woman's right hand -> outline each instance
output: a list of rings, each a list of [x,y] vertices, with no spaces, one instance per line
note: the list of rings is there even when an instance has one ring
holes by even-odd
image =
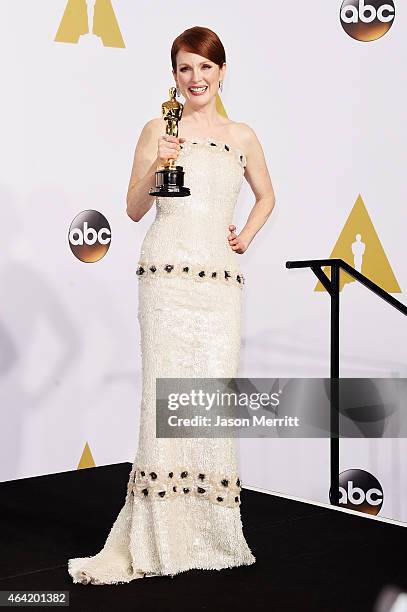
[[[180,143],[185,142],[186,138],[179,138],[171,135],[165,134],[158,139],[157,161],[160,166],[163,166],[170,159],[177,159],[180,149]]]

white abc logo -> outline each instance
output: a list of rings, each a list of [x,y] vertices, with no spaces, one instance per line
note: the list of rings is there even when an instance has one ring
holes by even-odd
[[[106,228],[102,228],[98,231],[91,227],[88,227],[88,223],[86,220],[83,225],[83,231],[79,228],[74,228],[70,230],[69,235],[69,240],[72,245],[92,245],[97,242],[100,244],[108,244],[111,239],[111,234],[110,230]]]
[[[347,484],[347,490],[343,487],[340,486],[339,488],[341,495],[339,502],[343,504],[350,503],[356,505],[361,505],[366,501],[369,505],[376,506],[380,505],[383,500],[383,495],[381,491],[377,488],[373,488],[369,489],[366,493],[362,488],[353,486],[353,482],[351,479]]]
[[[359,0],[359,11],[354,5],[346,5],[341,8],[341,19],[343,22],[348,24],[362,22],[367,24],[372,22],[377,18],[380,22],[385,23],[391,22],[394,19],[395,15],[394,7],[388,3],[384,4],[377,9],[370,4],[365,4],[365,0]]]

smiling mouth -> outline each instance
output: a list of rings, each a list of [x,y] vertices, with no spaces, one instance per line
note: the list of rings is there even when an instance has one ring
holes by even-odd
[[[206,91],[208,87],[206,86],[202,87],[193,87],[189,88],[189,91],[194,95],[201,95],[206,92]]]

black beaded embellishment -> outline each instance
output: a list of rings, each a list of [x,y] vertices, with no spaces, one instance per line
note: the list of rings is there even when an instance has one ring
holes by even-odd
[[[183,276],[189,276],[196,279],[219,279],[222,277],[227,283],[234,282],[241,286],[245,283],[244,277],[242,273],[233,273],[229,270],[220,270],[216,271],[208,269],[199,268],[196,264],[194,266],[181,264],[168,264],[158,266],[152,263],[151,265],[139,264],[136,270],[136,275],[140,277],[144,276],[155,275],[153,276],[170,274],[173,276],[179,273]]]
[[[129,492],[135,497],[148,498],[152,500],[168,500],[181,496],[185,496],[208,500],[213,503],[229,507],[234,507],[240,503],[241,480],[237,475],[206,473],[183,468],[183,466],[176,466],[170,471],[153,470],[149,472],[137,468],[133,473],[128,485]]]
[[[214,147],[218,147],[218,149],[236,154],[236,158],[240,163],[245,170],[246,168],[246,160],[245,156],[241,150],[235,147],[231,147],[227,144],[223,142],[219,141],[218,142],[214,142],[206,138],[203,138],[198,141],[200,142],[194,141],[189,141],[192,145],[196,145],[199,143],[209,146]],[[184,148],[183,145],[180,145],[180,149]]]

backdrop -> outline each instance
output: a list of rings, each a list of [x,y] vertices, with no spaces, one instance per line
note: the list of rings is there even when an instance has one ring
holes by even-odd
[[[157,115],[172,83],[170,49],[173,39],[186,28],[201,24],[218,32],[226,49],[228,67],[219,108],[232,119],[250,124],[262,144],[277,196],[276,210],[240,261],[246,279],[241,376],[329,376],[329,299],[309,270],[286,270],[285,261],[340,256],[353,265],[352,245],[359,233],[365,248],[361,270],[404,303],[407,280],[406,251],[405,110],[406,6],[398,2],[395,15],[382,12],[382,26],[363,37],[370,13],[357,13],[367,2],[344,2],[354,7],[340,17],[342,0],[245,1],[192,3],[186,0],[152,3],[145,0],[44,0],[1,3],[2,93],[1,236],[1,388],[0,477],[6,480],[133,460],[137,445],[141,383],[136,268],[141,242],[155,215],[154,208],[137,224],[126,215],[126,196],[135,145],[144,123]],[[341,376],[406,377],[407,373],[406,318],[359,285],[347,283],[341,291]],[[329,440],[240,439],[243,484],[319,502],[328,502],[329,474]],[[380,481],[385,496],[380,515],[407,522],[407,440],[342,440],[340,469],[366,469]],[[111,228],[110,249],[97,263],[84,263],[72,255],[67,234],[75,215],[90,208],[104,214]],[[247,182],[243,184],[234,221],[240,230],[255,200]]]

